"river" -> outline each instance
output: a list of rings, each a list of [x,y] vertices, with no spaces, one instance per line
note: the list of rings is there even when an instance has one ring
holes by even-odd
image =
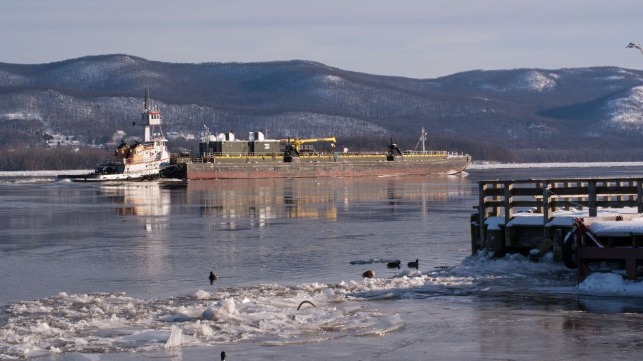
[[[643,175],[643,167],[536,167],[517,169],[471,168],[466,176],[300,179],[190,182],[186,184],[174,181],[110,184],[89,184],[61,181],[50,175],[0,173],[0,273],[0,360],[35,358],[46,360],[143,360],[154,358],[177,360],[213,360],[224,350],[230,360],[250,359],[353,360],[426,359],[451,360],[571,360],[638,359],[643,349],[643,295],[618,295],[587,292],[576,286],[575,272],[550,259],[535,263],[517,255],[496,259],[483,254],[471,255],[469,220],[477,201],[477,180]],[[387,262],[401,260],[401,269],[387,267]],[[207,276],[211,270],[219,277],[211,286]],[[375,278],[362,278],[362,272],[373,269]],[[419,269],[406,266],[418,259]]]

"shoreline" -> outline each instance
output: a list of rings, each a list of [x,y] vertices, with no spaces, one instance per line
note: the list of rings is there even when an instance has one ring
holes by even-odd
[[[488,161],[472,161],[463,171],[472,170],[501,169],[516,169],[539,168],[580,168],[603,167],[643,167],[643,162],[561,162],[539,163],[499,163]],[[76,174],[81,175],[93,172],[93,169],[85,169],[81,170],[46,170],[0,171],[0,177],[54,176],[65,174]]]

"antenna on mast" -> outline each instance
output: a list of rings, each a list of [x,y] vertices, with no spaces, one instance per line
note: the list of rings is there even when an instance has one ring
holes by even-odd
[[[418,147],[421,142],[422,144],[422,153],[426,153],[425,144],[427,134],[428,134],[422,126],[421,130],[421,134],[417,144],[416,145],[415,149],[417,150]]]

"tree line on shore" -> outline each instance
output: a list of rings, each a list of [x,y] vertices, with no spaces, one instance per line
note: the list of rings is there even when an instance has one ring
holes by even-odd
[[[426,145],[426,150],[446,150],[452,152],[465,153],[471,155],[473,160],[484,161],[492,161],[509,163],[538,162],[598,162],[621,161],[643,161],[643,150],[624,143],[618,151],[606,152],[602,149],[594,149],[584,146],[567,149],[556,148],[532,149],[511,149],[500,144],[491,145],[473,140],[450,138],[432,138]],[[0,147],[0,171],[62,170],[85,169],[94,169],[102,162],[113,157],[113,149],[86,147],[75,148],[65,147],[56,147],[32,146],[22,146]],[[391,139],[383,137],[348,137],[337,141],[340,146],[348,148],[351,152],[368,151],[386,151],[388,143]],[[168,142],[168,147],[171,153],[189,153],[197,156],[198,141],[181,140]],[[403,150],[418,150],[418,140],[412,137],[393,139]]]
[[[42,147],[32,148],[20,148],[4,149],[0,150],[0,170],[5,171],[57,170],[84,169],[94,169],[102,161],[110,158],[111,152],[102,149],[92,148],[82,148],[77,150],[70,148],[46,148]]]

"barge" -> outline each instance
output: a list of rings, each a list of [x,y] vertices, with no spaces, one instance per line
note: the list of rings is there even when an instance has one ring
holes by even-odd
[[[264,138],[261,132],[250,133],[249,141],[237,141],[232,134],[220,134],[200,143],[199,157],[175,157],[172,161],[172,165],[162,172],[162,176],[192,180],[217,179],[287,178],[379,176],[445,174],[456,174],[462,172],[472,160],[469,155],[444,151],[426,151],[422,142],[422,151],[401,151],[393,141],[389,141],[388,150],[369,153],[349,152],[345,149],[337,149],[334,137],[307,139],[291,139],[269,140]],[[324,150],[317,152],[312,147],[304,148],[304,143],[316,143],[325,143]]]

